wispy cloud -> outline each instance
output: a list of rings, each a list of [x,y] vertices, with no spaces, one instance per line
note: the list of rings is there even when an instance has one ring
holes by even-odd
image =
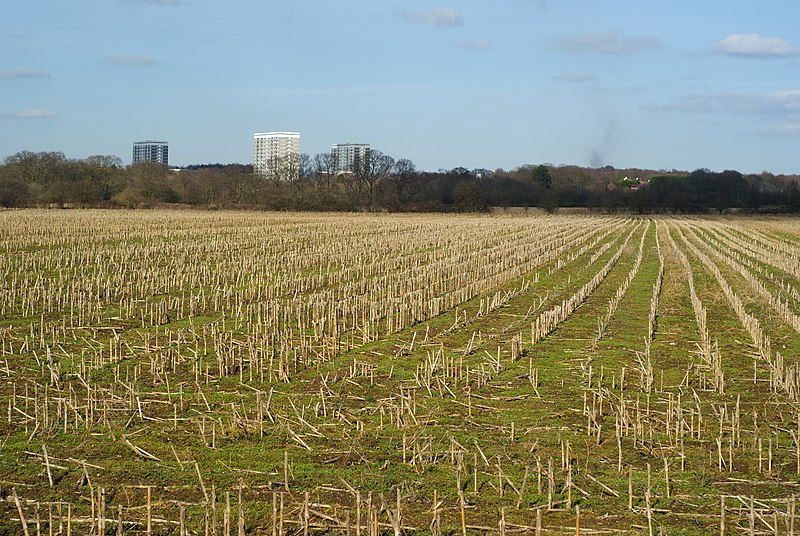
[[[109,58],[109,60],[113,65],[122,66],[151,66],[159,63],[157,59],[148,56],[128,55],[116,55]]]
[[[787,125],[783,125],[775,126],[764,129],[759,132],[764,135],[775,136],[788,136],[792,137],[796,136],[800,137],[800,124],[791,124]]]
[[[407,20],[420,24],[436,26],[445,26],[454,27],[463,26],[464,22],[462,17],[458,11],[452,8],[441,6],[427,11],[413,11],[401,9],[397,12],[399,16]]]
[[[751,130],[753,134],[764,136],[789,137],[800,137],[800,89],[790,89],[761,94],[726,93],[709,95],[687,94],[670,101],[661,103],[651,102],[644,108],[656,112],[681,112],[695,115],[706,114],[726,114],[755,117],[767,124],[764,128]]]
[[[772,92],[764,94],[747,94],[727,93],[711,95],[688,94],[671,101],[663,103],[650,103],[645,107],[652,111],[680,111],[692,113],[700,113],[723,112],[752,115],[785,115],[794,116],[800,114],[800,89],[791,89]]]
[[[577,34],[562,36],[554,40],[549,44],[550,48],[573,54],[582,53],[597,53],[615,55],[629,54],[659,48],[662,44],[661,40],[652,36],[628,36],[618,31],[608,32],[585,32]]]
[[[597,1],[595,0],[527,0],[532,4],[540,8],[545,9],[556,6],[560,6],[577,7],[582,8],[591,5]]]
[[[713,47],[712,52],[723,55],[760,58],[782,58],[800,55],[800,49],[793,46],[784,40],[776,37],[763,37],[757,34],[733,34],[721,40]]]
[[[4,31],[0,30],[0,39],[4,39],[15,40],[26,39],[27,35],[15,32]]]
[[[584,82],[597,79],[597,78],[594,74],[587,72],[567,72],[569,73],[564,73],[554,76],[554,80],[568,82]]]
[[[182,0],[122,0],[121,3],[128,5],[146,5],[169,6],[178,6],[187,3]]]
[[[49,119],[58,117],[57,112],[47,109],[27,109],[4,115],[7,117],[19,119]]]
[[[0,72],[0,79],[34,78],[45,78],[49,77],[49,73],[43,70],[32,68],[28,68],[22,67],[3,72]]]
[[[486,50],[492,48],[492,42],[488,40],[462,40],[459,44],[460,47],[465,49],[472,50]]]

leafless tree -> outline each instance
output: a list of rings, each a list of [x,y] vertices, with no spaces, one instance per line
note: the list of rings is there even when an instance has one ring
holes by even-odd
[[[335,161],[332,153],[328,152],[324,153],[319,153],[314,156],[314,174],[316,178],[319,189],[324,189],[328,192],[331,192],[332,183],[335,177]]]
[[[378,150],[371,150],[367,159],[356,166],[354,173],[357,182],[363,185],[368,195],[369,205],[370,209],[374,208],[375,204],[375,194],[378,185],[388,177],[394,165],[394,159]]]
[[[410,187],[417,176],[415,165],[410,159],[404,158],[396,160],[389,178],[392,188],[392,193],[395,198],[395,202],[399,205],[406,203],[411,195]]]

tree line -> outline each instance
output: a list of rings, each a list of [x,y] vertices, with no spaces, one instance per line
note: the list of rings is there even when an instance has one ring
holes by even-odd
[[[693,212],[723,211],[800,212],[800,175],[746,174],[731,170],[715,172],[703,168],[690,172],[639,169],[585,168],[576,166],[524,165],[509,171],[459,168],[432,172],[417,170],[411,159],[392,157],[374,149],[351,173],[337,173],[330,153],[304,154],[264,174],[254,174],[252,165],[236,164],[193,165],[176,170],[148,162],[125,166],[117,156],[97,155],[82,159],[67,159],[62,152],[20,152],[6,158],[0,166],[0,207],[117,207],[144,208],[170,204],[180,204],[206,208],[253,208],[271,210],[386,211],[485,211],[492,207],[538,207],[551,212],[563,207],[582,207],[609,212]]]

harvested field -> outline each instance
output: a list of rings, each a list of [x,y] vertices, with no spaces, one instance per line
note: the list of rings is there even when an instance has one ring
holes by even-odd
[[[800,531],[795,512],[800,476],[800,220],[594,216],[331,215],[169,211],[0,211],[0,534],[356,534],[710,534],[789,534]]]

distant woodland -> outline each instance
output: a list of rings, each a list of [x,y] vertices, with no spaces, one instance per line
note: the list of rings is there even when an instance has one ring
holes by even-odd
[[[337,174],[332,171],[330,155],[302,155],[293,165],[265,176],[254,175],[252,165],[228,164],[193,165],[178,170],[147,163],[125,166],[118,157],[99,155],[80,160],[68,159],[62,152],[20,152],[9,157],[0,166],[0,207],[113,207],[144,208],[174,204],[205,208],[284,210],[364,211],[428,211],[479,212],[494,207],[539,207],[552,213],[562,207],[583,207],[604,212],[665,213],[718,212],[731,211],[777,213],[800,211],[800,175],[745,174],[732,170],[713,172],[703,168],[693,171],[598,168],[584,168],[576,166],[524,165],[512,170],[471,170],[461,167],[433,172],[418,170],[410,159],[395,159],[373,149],[369,161],[353,173]]]

